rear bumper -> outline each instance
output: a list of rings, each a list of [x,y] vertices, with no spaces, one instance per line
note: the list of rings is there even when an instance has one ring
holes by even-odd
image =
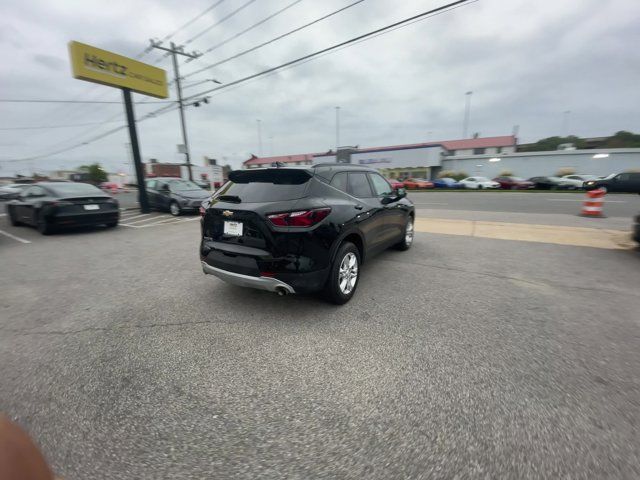
[[[59,215],[54,215],[49,217],[50,222],[54,225],[59,226],[80,226],[97,225],[118,222],[119,218],[119,213],[118,209],[113,211],[94,213],[90,213]]]
[[[265,277],[261,276],[257,277],[236,273],[214,267],[202,261],[202,267],[205,274],[213,275],[228,283],[240,286],[264,290],[274,292],[278,292],[281,288],[288,293],[296,293],[293,287],[282,281],[272,277]]]

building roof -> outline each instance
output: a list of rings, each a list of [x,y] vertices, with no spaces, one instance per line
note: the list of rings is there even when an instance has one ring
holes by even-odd
[[[409,149],[435,147],[439,146],[449,151],[458,150],[463,150],[481,148],[516,146],[518,141],[514,135],[507,136],[485,137],[457,140],[447,140],[422,143],[362,148],[357,148],[352,151],[353,154],[380,151],[404,150]],[[336,152],[331,151],[327,152],[265,157],[257,157],[254,155],[243,163],[243,165],[259,165],[270,164],[275,162],[288,163],[311,161],[317,156],[333,156]]]
[[[389,146],[362,148],[357,149],[354,153],[395,150],[441,146],[447,150],[462,150],[479,148],[517,146],[516,136],[510,135],[511,136],[484,137],[456,140],[449,140],[420,143]]]

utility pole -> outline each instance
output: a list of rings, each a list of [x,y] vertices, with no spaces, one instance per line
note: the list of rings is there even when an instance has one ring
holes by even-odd
[[[336,145],[335,150],[337,153],[340,143],[340,106],[336,106],[335,108],[336,112]]]
[[[470,107],[472,91],[469,91],[465,93],[466,98],[465,101],[465,111],[463,127],[463,139],[467,139],[468,137],[468,131],[470,112]]]
[[[193,59],[195,59],[202,55],[202,54],[195,51],[188,53],[184,51],[184,47],[175,45],[172,41],[169,48],[161,46],[161,42],[152,40],[150,40],[151,48],[155,48],[170,53],[172,57],[178,101],[180,116],[183,141],[185,148],[185,154],[189,177],[189,180],[193,180],[189,146],[184,113],[184,105],[182,95],[181,77],[180,76],[177,55],[181,55]]]

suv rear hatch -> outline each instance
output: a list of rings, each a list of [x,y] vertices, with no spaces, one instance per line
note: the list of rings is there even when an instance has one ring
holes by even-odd
[[[230,173],[229,180],[212,198],[203,220],[203,237],[217,242],[264,250],[271,250],[272,243],[271,238],[272,231],[269,227],[266,215],[276,212],[293,210],[300,199],[306,197],[313,172],[309,170],[290,168],[270,168],[266,169],[234,171]]]

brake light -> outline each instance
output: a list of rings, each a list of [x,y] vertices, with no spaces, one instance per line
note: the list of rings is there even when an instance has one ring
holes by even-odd
[[[326,208],[289,212],[267,215],[267,217],[273,225],[281,227],[309,227],[318,223],[328,216],[331,211],[331,208]]]

